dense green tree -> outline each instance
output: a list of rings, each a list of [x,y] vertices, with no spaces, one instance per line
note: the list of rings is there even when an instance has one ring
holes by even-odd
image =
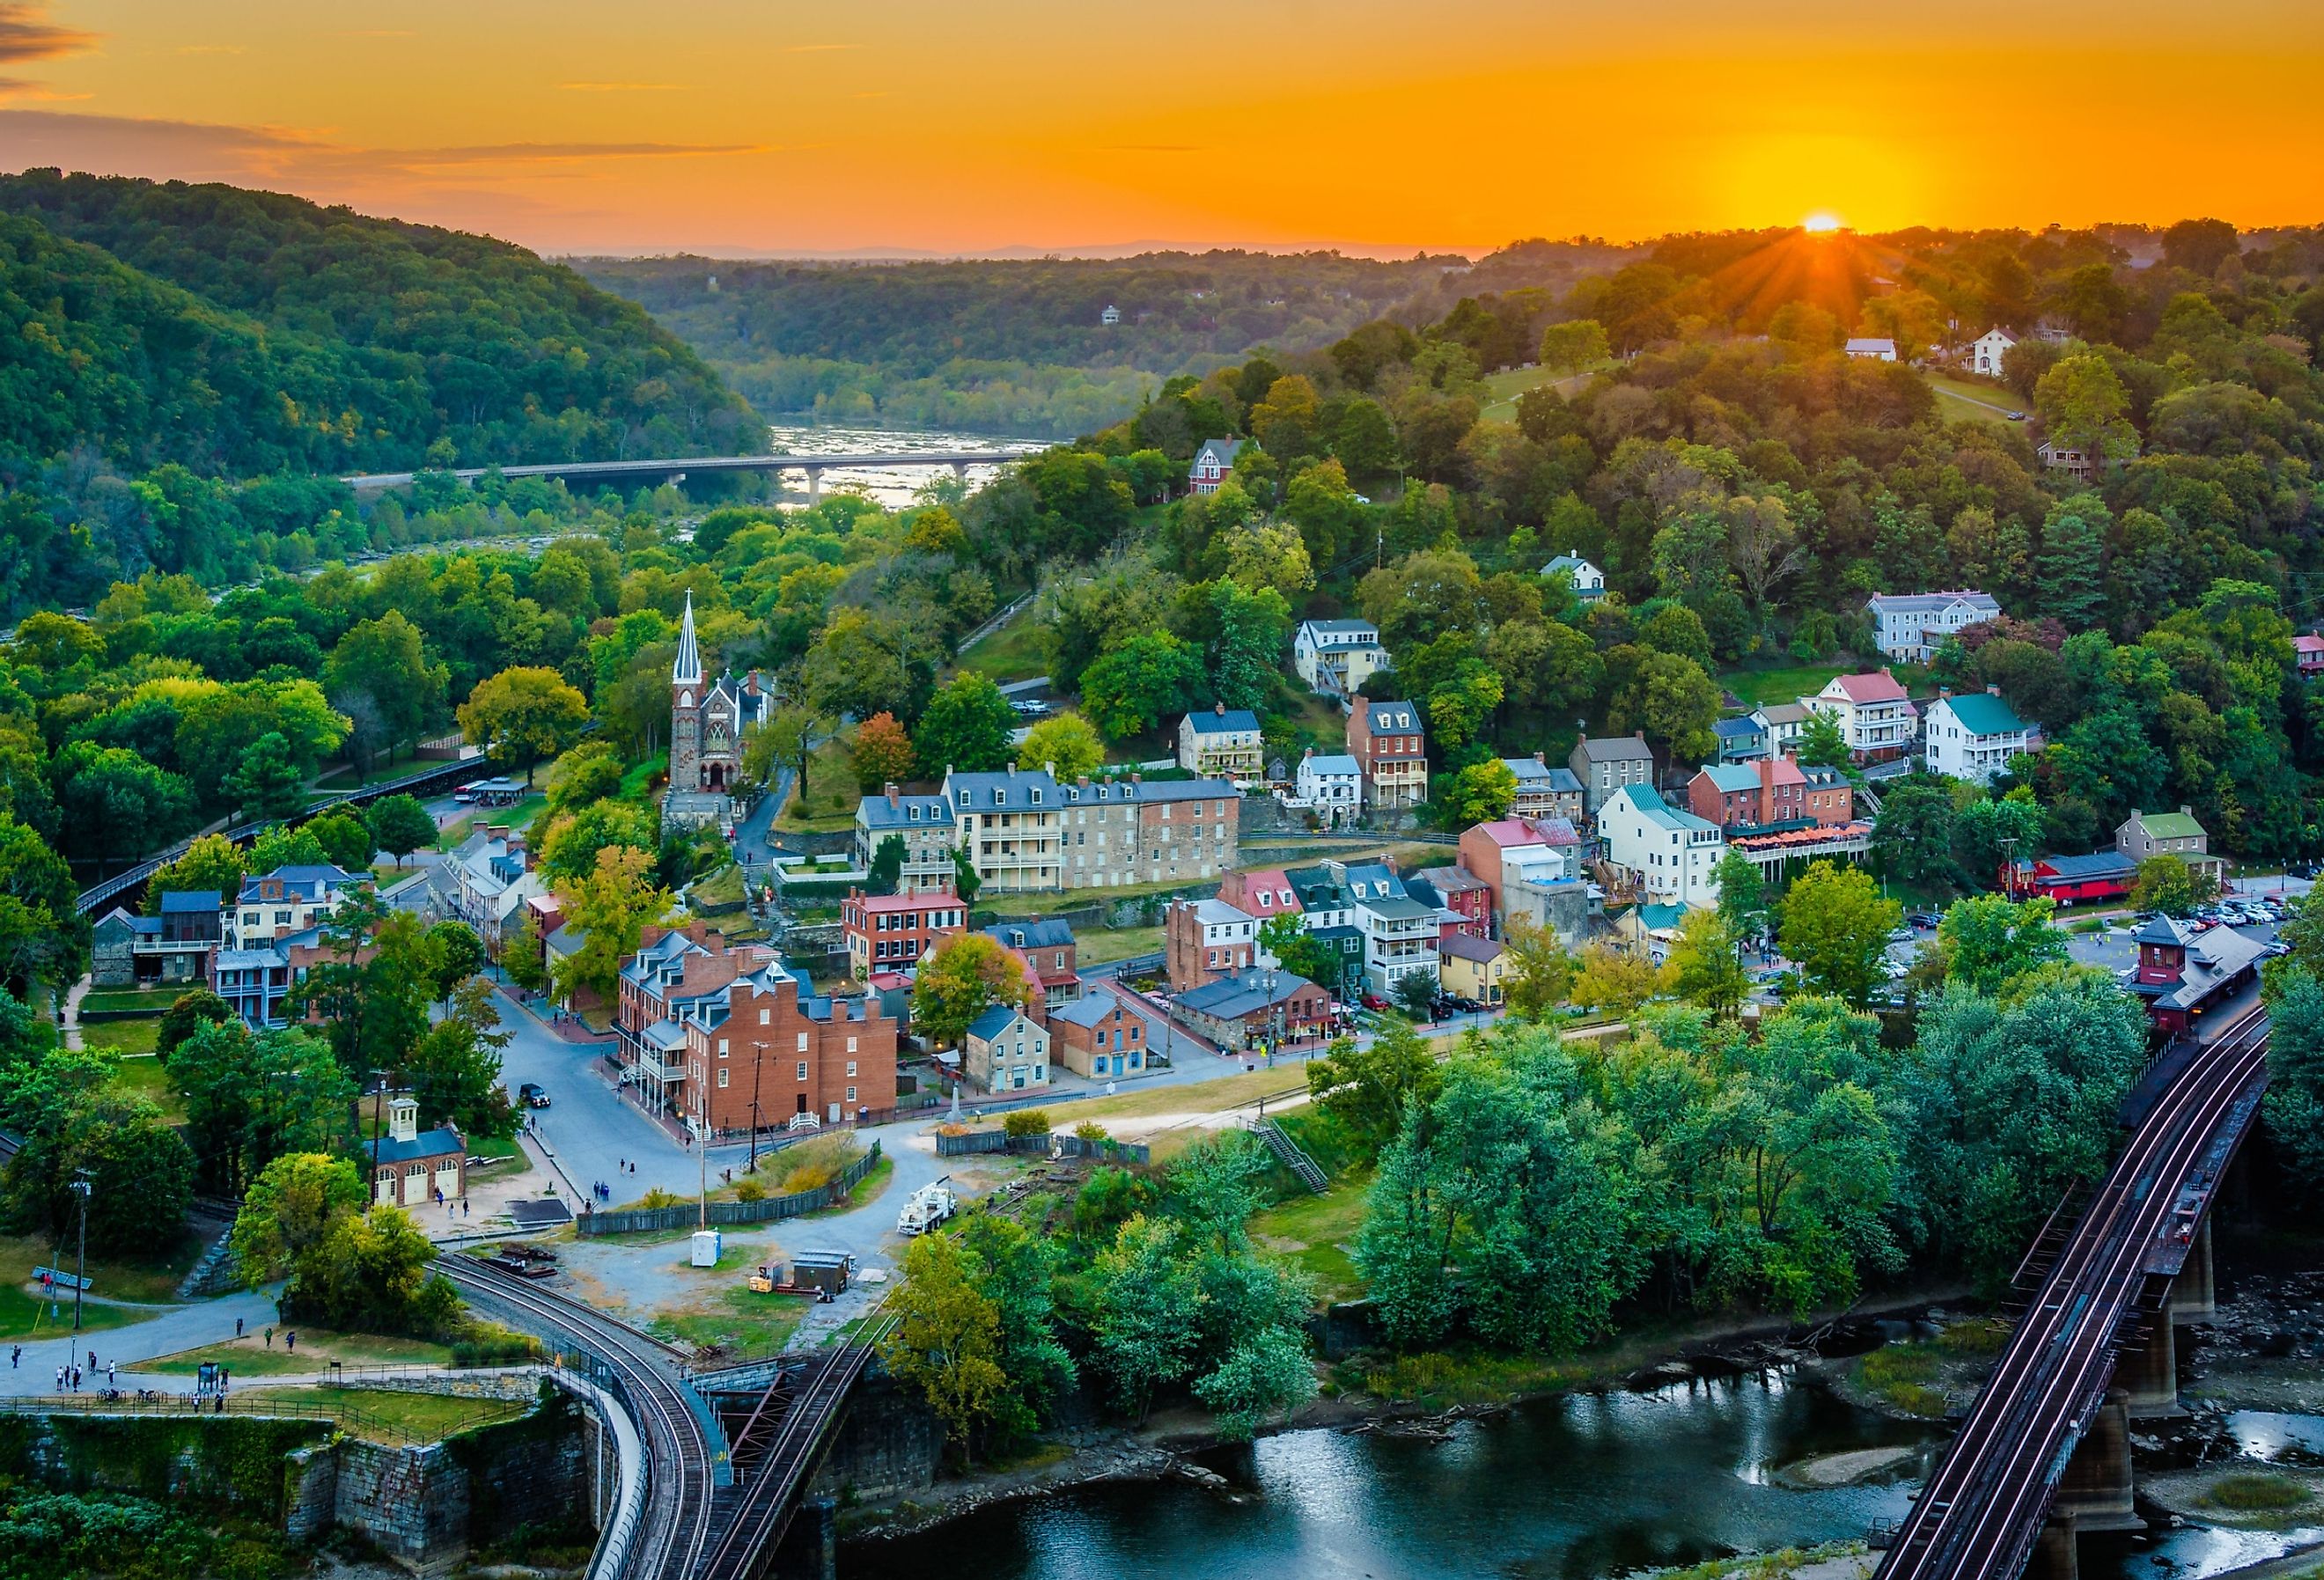
[[[378,848],[394,856],[400,868],[413,851],[433,845],[438,834],[433,818],[415,798],[404,793],[384,798],[371,807],[368,820]]]
[[[1878,888],[1866,873],[1820,860],[1791,885],[1781,906],[1780,948],[1815,990],[1860,1005],[1881,978],[1880,966],[1889,933],[1901,923],[1902,905],[1880,897]]]
[[[998,771],[1014,760],[1011,738],[1017,719],[1006,698],[990,679],[973,672],[964,672],[931,698],[915,734],[915,754],[930,772],[982,772]]]

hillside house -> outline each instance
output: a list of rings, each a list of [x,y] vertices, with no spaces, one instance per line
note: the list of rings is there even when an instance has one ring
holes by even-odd
[[[1929,709],[1923,725],[1923,757],[1930,772],[1984,784],[2006,770],[2011,758],[2028,751],[2028,728],[1995,688],[1957,696],[1943,690]]]
[[[1607,802],[1623,788],[1633,785],[1652,786],[1655,778],[1655,762],[1641,731],[1626,737],[1586,737],[1578,742],[1569,757],[1569,766],[1582,785],[1584,814],[1595,820]]]
[[[1997,326],[1989,329],[1970,345],[1967,360],[1968,370],[1981,376],[2001,378],[2006,353],[2018,342],[2006,329]]]
[[[1672,808],[1649,786],[1634,784],[1624,787],[1601,809],[1598,829],[1609,863],[1643,901],[1704,908],[1717,904],[1718,888],[1715,868],[1724,851],[1724,838],[1719,826],[1692,812]]]
[[[1177,765],[1199,776],[1246,783],[1262,779],[1264,769],[1260,724],[1256,713],[1248,709],[1229,709],[1216,703],[1211,710],[1189,712],[1181,721],[1176,740]]]
[[[1362,619],[1306,620],[1298,627],[1294,639],[1294,668],[1309,690],[1351,698],[1376,670],[1388,667],[1388,660],[1376,626]]]
[[[1875,672],[1835,677],[1813,698],[1801,699],[1810,710],[1829,717],[1836,724],[1854,759],[1859,762],[1885,762],[1904,755],[1913,745],[1918,715],[1904,690],[1886,668]]]
[[[1215,494],[1233,467],[1235,457],[1247,441],[1238,439],[1216,439],[1204,441],[1193,457],[1188,475],[1190,492],[1204,496]]]
[[[1545,577],[1563,573],[1571,578],[1577,597],[1586,603],[1603,598],[1606,590],[1604,572],[1575,550],[1557,556],[1545,565],[1540,574]]]
[[[1364,808],[1377,811],[1397,811],[1416,806],[1426,799],[1428,782],[1425,728],[1419,709],[1410,701],[1373,701],[1359,699],[1349,716],[1346,733],[1349,753],[1356,759],[1360,772],[1360,793]]]
[[[1905,595],[1874,594],[1867,602],[1866,611],[1873,627],[1877,646],[1889,658],[1898,662],[1928,663],[1943,642],[1966,627],[1999,619],[2001,608],[1991,596],[1977,589]]]

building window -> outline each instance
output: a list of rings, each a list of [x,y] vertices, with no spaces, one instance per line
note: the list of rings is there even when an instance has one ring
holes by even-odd
[[[809,1037],[807,1032],[801,1031],[797,1036],[796,1050],[803,1053],[808,1050]]]
[[[808,1077],[808,1061],[801,1060],[796,1065],[797,1079],[801,1082],[805,1082]]]
[[[851,1034],[846,1040],[846,1050],[851,1053],[857,1051],[858,1044],[858,1039]]]
[[[731,1070],[722,1067],[717,1073],[718,1076],[717,1085],[719,1088],[724,1089],[728,1087]]]
[[[723,1038],[718,1040],[717,1047],[718,1056],[722,1058],[727,1058],[729,1054],[729,1040]]]
[[[846,1063],[845,1069],[845,1075],[851,1078],[856,1076],[858,1072],[857,1062],[851,1060]]]

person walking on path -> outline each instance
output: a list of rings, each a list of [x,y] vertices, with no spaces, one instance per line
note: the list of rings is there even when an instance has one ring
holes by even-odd
[[[235,1320],[235,1336],[237,1340],[244,1335],[244,1317],[237,1317]]]

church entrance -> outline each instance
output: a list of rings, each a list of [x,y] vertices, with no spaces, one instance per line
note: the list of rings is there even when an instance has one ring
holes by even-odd
[[[706,788],[714,791],[724,791],[726,788],[725,779],[726,766],[719,762],[713,762],[706,765],[705,773]]]

